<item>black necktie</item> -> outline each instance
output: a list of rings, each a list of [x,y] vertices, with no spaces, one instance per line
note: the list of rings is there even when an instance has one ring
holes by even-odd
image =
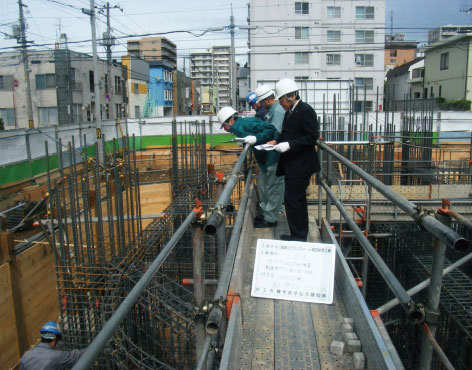
[[[286,120],[288,121],[290,118],[292,114],[292,110],[290,109],[289,109],[286,114]]]

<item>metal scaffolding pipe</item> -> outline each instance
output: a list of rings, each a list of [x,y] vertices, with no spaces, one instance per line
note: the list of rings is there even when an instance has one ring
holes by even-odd
[[[223,299],[226,297],[230,282],[240,236],[245,213],[249,196],[249,190],[252,180],[253,171],[251,167],[248,174],[243,195],[241,199],[230,242],[229,243],[224,266],[223,273],[219,278],[219,281],[214,296],[214,301],[215,303],[209,314],[207,321],[206,328],[207,333],[202,354],[198,361],[197,369],[202,369],[210,345],[210,339],[218,332],[223,314],[223,308],[215,302],[223,302]]]
[[[459,267],[472,259],[472,253],[470,253],[465,256],[454,263],[445,268],[442,273],[443,277]],[[398,299],[394,298],[383,305],[377,308],[376,310],[380,314],[382,314],[397,306],[399,303]],[[406,292],[411,296],[419,292],[430,285],[430,278],[428,278],[410,289]]]
[[[113,314],[102,329],[97,335],[87,348],[76,364],[72,368],[73,370],[88,369],[94,362],[127,314],[130,312],[142,293],[177,243],[191,224],[199,211],[192,211],[176,231],[172,237],[130,292]]]
[[[421,307],[415,303],[391,271],[355,222],[348,214],[341,203],[336,197],[325,182],[321,181],[320,183],[343,217],[350,228],[356,236],[373,263],[403,307],[406,312],[408,319],[415,324],[422,322],[424,319],[424,313]]]
[[[325,143],[319,142],[319,147],[330,154],[363,179],[369,184],[395,204],[427,230],[439,239],[443,241],[449,246],[459,251],[464,251],[469,248],[469,243],[461,236],[453,230],[444,225],[433,217],[426,213],[421,211],[419,207],[401,196],[384,184],[329,147]]]
[[[438,211],[438,212],[446,214],[452,217],[456,220],[461,224],[472,230],[472,222],[459,213],[455,211],[448,209],[444,208],[440,208]]]
[[[205,233],[210,235],[214,235],[221,226],[224,220],[224,209],[227,205],[229,201],[234,188],[238,181],[238,173],[241,169],[244,163],[247,154],[251,146],[248,144],[246,144],[240,155],[238,160],[231,174],[228,179],[226,184],[217,201],[215,205],[215,208],[212,213],[209,217],[206,225],[204,229]]]
[[[431,272],[431,279],[429,287],[428,298],[425,306],[426,318],[426,322],[429,326],[431,336],[434,337],[437,327],[437,320],[439,316],[439,310],[440,296],[443,276],[442,273],[444,266],[446,248],[445,243],[435,237],[433,245],[433,250]],[[420,357],[420,369],[430,369],[433,353],[433,348],[426,330],[422,341]],[[436,212],[435,216],[438,220],[447,226],[450,226],[451,217],[447,215],[442,215]]]
[[[423,329],[427,339],[428,339],[432,346],[436,352],[436,353],[443,363],[444,366],[449,370],[455,370],[454,366],[452,364],[438,343],[435,339],[428,326],[427,323],[423,323]]]
[[[195,305],[198,310],[202,310],[205,300],[205,271],[204,248],[204,235],[202,225],[198,222],[194,222],[192,226],[193,263],[193,279],[194,285]],[[205,327],[203,317],[198,315],[195,321],[196,353],[198,358],[201,354],[205,337]]]

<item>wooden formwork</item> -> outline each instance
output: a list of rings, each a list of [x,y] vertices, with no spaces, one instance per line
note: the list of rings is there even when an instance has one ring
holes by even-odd
[[[13,247],[13,233],[1,233],[2,253],[0,269],[0,333],[0,362],[3,368],[12,368],[17,364],[22,354],[39,340],[39,331],[44,322],[51,320],[58,320],[58,295],[57,295],[53,253],[51,248],[47,243],[35,245],[16,256],[11,251]],[[11,244],[9,248],[4,244]],[[7,255],[7,249],[11,250]]]

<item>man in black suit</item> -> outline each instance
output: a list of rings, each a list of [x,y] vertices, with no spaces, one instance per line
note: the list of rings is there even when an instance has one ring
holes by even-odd
[[[290,79],[283,79],[276,83],[276,91],[280,103],[286,111],[280,136],[276,141],[270,142],[276,144],[274,149],[281,153],[276,172],[277,176],[285,176],[285,187],[284,200],[290,235],[281,235],[282,240],[306,241],[308,233],[308,216],[306,192],[312,174],[321,170],[315,146],[319,136],[317,116],[313,108],[299,99],[297,83]]]

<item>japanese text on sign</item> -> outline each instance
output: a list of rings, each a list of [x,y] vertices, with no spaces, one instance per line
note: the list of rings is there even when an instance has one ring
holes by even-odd
[[[258,239],[251,294],[257,297],[330,304],[333,300],[335,255],[336,251],[335,245],[331,244],[297,242],[265,239]]]

